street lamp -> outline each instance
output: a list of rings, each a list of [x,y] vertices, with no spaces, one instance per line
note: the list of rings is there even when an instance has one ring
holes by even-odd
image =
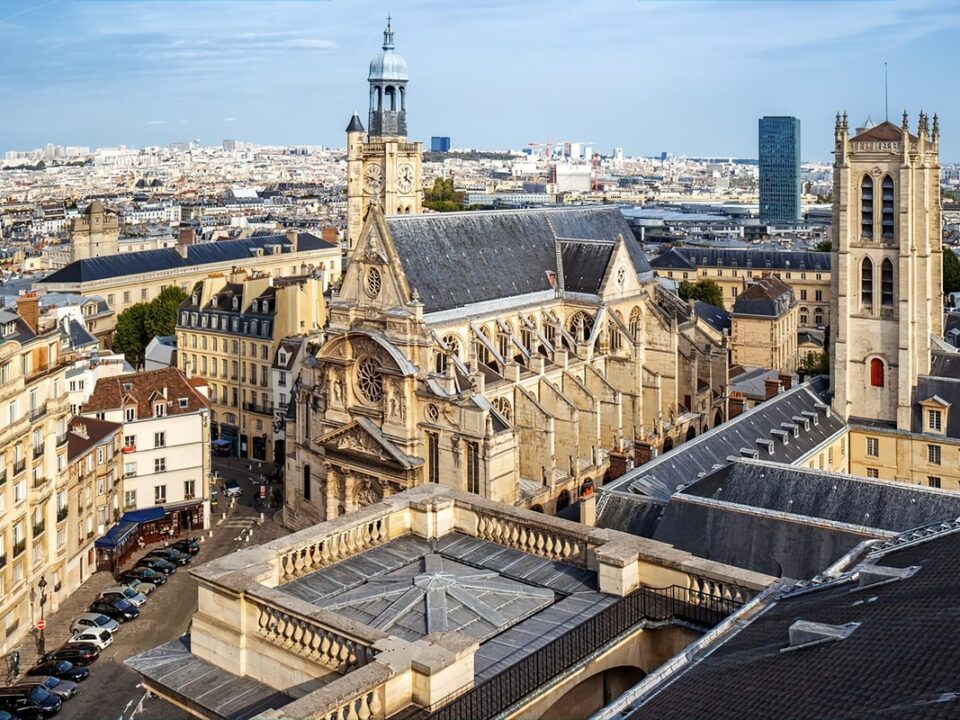
[[[43,575],[38,583],[38,587],[40,592],[40,605],[41,617],[39,625],[39,637],[38,641],[39,649],[39,653],[41,657],[45,654],[45,617],[44,613],[46,598],[46,591],[47,583]]]

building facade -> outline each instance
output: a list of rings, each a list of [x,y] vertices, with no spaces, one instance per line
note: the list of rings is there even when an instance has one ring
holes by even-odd
[[[800,218],[800,197],[801,193],[800,174],[801,151],[800,122],[798,118],[786,116],[766,116],[759,119],[759,213],[761,222],[776,224],[797,222]]]
[[[732,310],[737,298],[751,282],[767,275],[774,275],[791,287],[798,302],[798,326],[802,329],[824,328],[829,323],[831,299],[831,254],[826,252],[762,250],[739,248],[717,248],[675,247],[657,256],[650,262],[658,275],[679,282],[695,282],[702,279],[710,279],[721,287],[725,309]]]
[[[71,261],[81,260],[116,255],[119,251],[119,218],[117,213],[104,207],[100,201],[95,200],[77,217],[72,220],[70,225],[71,243]]]
[[[198,284],[180,307],[177,328],[178,363],[183,372],[202,379],[209,385],[213,439],[230,442],[232,455],[253,459],[283,462],[281,457],[275,459],[276,421],[275,395],[272,379],[274,365],[284,339],[320,335],[326,321],[326,310],[321,279],[314,274],[277,279],[267,273],[238,271],[226,275],[215,273]],[[292,389],[293,377],[289,375],[284,377]]]
[[[81,409],[82,416],[122,424],[123,511],[162,507],[164,511],[163,526],[174,533],[189,529],[203,529],[209,526],[210,434],[210,407],[204,383],[190,380],[176,368],[165,369],[99,379],[93,393]]]
[[[767,276],[749,285],[735,302],[732,317],[731,350],[732,363],[746,367],[770,368],[785,373],[793,373],[798,366],[797,335],[799,308],[792,289],[775,276]]]

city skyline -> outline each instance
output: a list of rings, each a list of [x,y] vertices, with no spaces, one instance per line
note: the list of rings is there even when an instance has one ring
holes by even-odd
[[[933,71],[960,19],[960,2],[857,0],[845,2],[605,2],[582,5],[536,0],[515,4],[496,1],[443,5],[431,1],[391,3],[397,46],[410,65],[409,125],[411,138],[451,135],[453,147],[520,149],[533,140],[586,139],[604,152],[621,145],[629,154],[652,155],[665,151],[684,156],[756,157],[756,118],[781,114],[801,118],[805,162],[829,160],[834,112],[846,109],[853,124],[884,119],[883,61],[890,63],[890,115],[896,123],[902,110],[939,112],[944,130],[943,161],[960,160],[960,147],[949,129],[960,114],[960,101],[939,89]],[[5,72],[0,73],[0,88],[17,99],[0,124],[7,149],[27,149],[45,144],[142,147],[198,138],[207,146],[229,137],[262,144],[341,146],[349,112],[366,108],[364,67],[381,43],[387,3],[220,1],[135,2],[128,0],[14,0],[0,20]]]

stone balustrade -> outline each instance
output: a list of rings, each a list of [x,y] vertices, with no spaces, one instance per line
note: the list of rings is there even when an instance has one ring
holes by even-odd
[[[475,530],[471,534],[478,538],[544,558],[586,568],[588,564],[589,530],[572,523],[573,527],[559,527],[542,514],[529,511],[518,511],[512,508],[505,512],[502,506],[487,508],[471,503],[464,503],[458,499],[459,510],[472,510],[476,520]]]
[[[374,663],[356,671],[304,696],[285,706],[280,710],[270,711],[259,716],[260,720],[383,720],[388,716],[388,683],[402,674],[384,664]],[[394,712],[398,708],[389,708]]]
[[[388,539],[386,517],[375,517],[356,523],[351,523],[347,526],[293,547],[278,557],[281,582],[289,582],[353,555],[358,554],[383,543]]]

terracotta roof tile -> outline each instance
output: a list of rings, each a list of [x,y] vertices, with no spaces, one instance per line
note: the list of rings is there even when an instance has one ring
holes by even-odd
[[[81,409],[82,413],[100,412],[119,408],[127,404],[135,404],[137,408],[137,416],[141,418],[153,416],[152,398],[165,397],[166,401],[165,413],[169,415],[188,414],[210,407],[210,402],[193,386],[179,369],[171,367],[150,371],[99,379],[94,391],[87,403]],[[181,408],[180,399],[186,400],[185,406]]]

